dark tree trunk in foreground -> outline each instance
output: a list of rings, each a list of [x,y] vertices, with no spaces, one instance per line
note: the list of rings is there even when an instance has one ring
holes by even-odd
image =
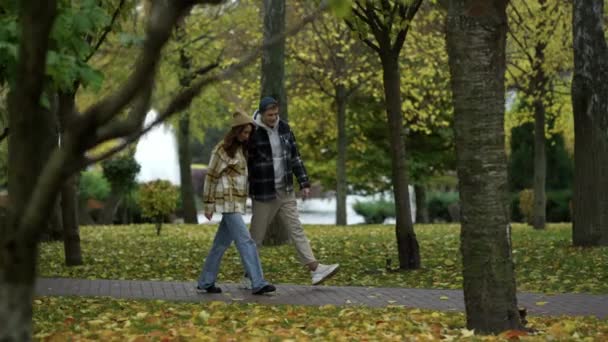
[[[511,240],[507,194],[507,175],[504,134],[505,89],[504,84],[507,22],[506,13],[507,0],[451,0],[449,4],[447,23],[447,47],[450,67],[455,115],[454,121],[461,209],[461,250],[463,258],[463,284],[468,328],[484,333],[498,333],[505,330],[522,328],[518,314],[514,268],[511,253]]]
[[[262,51],[261,70],[261,91],[260,98],[267,96],[272,96],[276,98],[280,105],[280,117],[284,120],[288,121],[288,108],[284,77],[285,71],[285,38],[280,40],[266,48]],[[264,0],[263,5],[264,18],[263,22],[264,34],[264,41],[267,42],[273,37],[275,37],[285,32],[285,0]],[[263,241],[263,245],[279,245],[286,244],[289,240],[287,229],[279,224],[275,219],[270,225]]]
[[[604,33],[604,0],[575,0],[573,8],[574,72],[572,88],[575,134],[575,166],[573,204],[573,243],[577,246],[608,246],[608,49]]]
[[[43,1],[19,1],[21,38],[19,46],[19,62],[17,66],[14,90],[10,92],[8,101],[10,126],[8,166],[8,190],[10,198],[8,210],[9,215],[8,220],[0,229],[0,341],[30,341],[32,334],[32,302],[36,275],[37,241],[40,237],[26,235],[20,228],[20,222],[47,160],[42,156],[48,156],[48,135],[49,120],[54,120],[40,104],[45,79],[44,74],[48,37],[56,12],[56,3],[52,0]],[[48,219],[49,212],[37,213]]]

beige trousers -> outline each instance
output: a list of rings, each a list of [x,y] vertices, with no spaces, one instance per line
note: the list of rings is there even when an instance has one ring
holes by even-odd
[[[253,200],[252,205],[252,217],[250,227],[251,236],[258,246],[260,247],[267,231],[268,227],[275,217],[280,225],[288,230],[288,234],[296,249],[299,260],[303,265],[307,265],[316,261],[308,240],[302,227],[299,217],[296,198],[293,192],[287,193],[282,190],[277,190],[277,197],[271,201],[259,201]]]

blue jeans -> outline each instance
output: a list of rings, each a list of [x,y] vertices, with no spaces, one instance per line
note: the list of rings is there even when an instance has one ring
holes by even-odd
[[[263,279],[263,273],[256,245],[249,232],[240,213],[223,213],[213,244],[206,259],[200,276],[198,280],[198,286],[201,288],[207,288],[215,284],[219,270],[220,263],[224,253],[230,246],[233,240],[235,241],[236,247],[240,255],[242,264],[249,275],[252,283],[252,288],[254,292],[269,284]]]

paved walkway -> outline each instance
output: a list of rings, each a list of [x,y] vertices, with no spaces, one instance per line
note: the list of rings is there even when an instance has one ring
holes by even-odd
[[[464,311],[463,291],[457,290],[364,287],[338,286],[314,286],[278,284],[276,293],[271,295],[256,296],[241,288],[239,284],[224,283],[219,285],[223,290],[223,294],[196,294],[194,282],[113,280],[98,280],[59,278],[38,278],[36,293],[41,296],[105,296],[124,299],[155,299],[196,302],[216,301],[320,306],[322,305],[383,307],[393,305],[445,311]],[[527,308],[529,315],[594,315],[600,318],[608,318],[608,295],[570,294],[548,295],[533,293],[518,293],[518,305]]]

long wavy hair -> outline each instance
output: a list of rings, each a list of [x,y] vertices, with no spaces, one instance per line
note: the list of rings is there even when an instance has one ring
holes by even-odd
[[[242,142],[238,141],[238,137],[248,125],[252,127],[252,133],[255,128],[253,124],[249,123],[247,124],[241,125],[233,127],[231,129],[223,138],[224,143],[223,147],[229,157],[234,158],[237,151],[239,147],[242,147],[243,154],[247,157],[248,147],[248,141]]]

